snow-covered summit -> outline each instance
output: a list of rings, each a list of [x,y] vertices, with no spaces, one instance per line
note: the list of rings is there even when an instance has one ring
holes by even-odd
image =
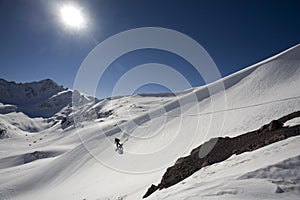
[[[37,82],[25,83],[20,83],[10,82],[0,78],[0,103],[2,103],[2,106],[0,106],[0,113],[7,113],[11,111],[20,111],[32,117],[49,117],[56,113],[61,109],[71,103],[72,92],[59,85],[53,81],[49,79],[42,80]]]
[[[1,95],[0,98],[0,102],[8,104],[21,104],[36,103],[51,97],[53,95],[66,89],[64,89],[64,88],[53,81],[49,79],[42,80],[37,82],[25,83],[16,83],[12,81],[10,82],[3,79],[0,79],[0,91]]]

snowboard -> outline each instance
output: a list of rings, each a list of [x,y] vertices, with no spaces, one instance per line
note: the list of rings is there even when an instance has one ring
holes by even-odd
[[[115,149],[116,152],[120,154],[123,154],[124,153],[123,148],[123,144],[120,144],[118,148]]]

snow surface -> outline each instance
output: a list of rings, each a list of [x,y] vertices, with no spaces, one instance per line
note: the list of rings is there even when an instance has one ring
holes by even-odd
[[[236,136],[248,131],[257,129],[262,125],[292,112],[300,110],[300,92],[298,88],[300,84],[300,44],[278,55],[208,85],[188,90],[177,95],[137,95],[97,100],[75,91],[53,88],[41,95],[31,96],[32,92],[28,94],[29,100],[21,101],[18,95],[27,93],[8,93],[15,97],[2,102],[0,106],[0,128],[5,129],[9,137],[0,140],[0,199],[26,200],[39,199],[84,199],[89,200],[120,199],[133,200],[140,199],[152,183],[159,183],[167,167],[171,166],[180,157],[189,154],[191,150],[211,138],[218,136]],[[299,195],[299,180],[291,178],[292,173],[298,173],[298,162],[300,137],[295,137],[250,153],[234,156],[223,162],[204,168],[185,180],[171,187],[152,194],[149,199],[277,199],[283,198],[294,199]],[[116,153],[113,142],[115,137],[121,138],[124,149],[123,155]],[[74,122],[69,126],[62,127],[60,121],[66,116]],[[275,192],[278,183],[287,192],[279,194]],[[14,82],[11,91],[21,90]],[[280,171],[283,165],[293,172]],[[278,176],[272,176],[267,172],[272,169]],[[5,90],[5,81],[1,79],[0,86]],[[23,106],[29,102],[35,106],[31,107]],[[73,94],[73,108],[69,105]],[[222,84],[226,90],[222,92]],[[287,179],[279,179],[284,175]],[[30,88],[41,88],[36,86]]]
[[[293,127],[291,126],[299,125],[300,123],[300,117],[299,117],[289,120],[285,123],[284,122],[284,126],[288,126]]]
[[[222,162],[203,168],[188,178],[178,184],[166,189],[153,193],[148,199],[152,200],[159,199],[169,200],[176,199],[186,199],[190,200],[195,199],[267,199],[299,199],[300,191],[300,151],[299,153],[300,136],[288,139],[271,145],[256,151],[233,156]],[[278,184],[285,192],[281,194],[275,193]]]

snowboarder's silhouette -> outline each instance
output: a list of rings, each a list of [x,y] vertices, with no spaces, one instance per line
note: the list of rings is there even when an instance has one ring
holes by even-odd
[[[120,144],[120,139],[116,138],[115,139],[115,143],[117,148],[121,148],[122,146],[122,144]]]

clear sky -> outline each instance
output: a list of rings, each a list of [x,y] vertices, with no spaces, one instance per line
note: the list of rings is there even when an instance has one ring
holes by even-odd
[[[100,42],[113,35],[129,29],[141,27],[163,27],[182,32],[199,42],[208,52],[218,66],[222,76],[230,74],[284,50],[298,43],[300,38],[300,0],[293,0],[211,0],[204,1],[200,0],[92,0],[74,1],[81,9],[87,21],[87,25],[83,31],[70,31],[60,21],[58,7],[69,1],[41,0],[0,0],[0,78],[18,82],[29,82],[49,78],[66,87],[72,88],[75,76],[82,62],[89,52]],[[123,74],[136,65],[151,62],[156,62],[170,65],[187,77],[193,87],[204,83],[201,78],[195,74],[186,61],[170,53],[157,50],[146,50],[133,52],[116,60],[108,70],[100,96],[109,96],[109,91],[115,81]],[[160,91],[158,86],[154,86],[155,90]]]

